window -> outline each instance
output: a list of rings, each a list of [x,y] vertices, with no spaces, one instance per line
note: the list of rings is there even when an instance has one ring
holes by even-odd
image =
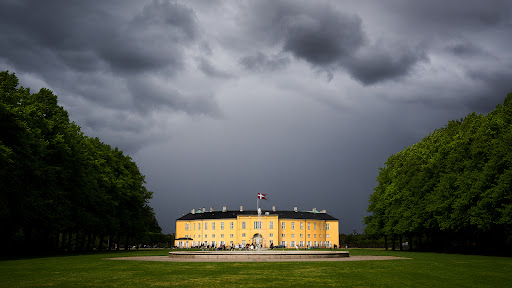
[[[295,236],[295,234],[291,234],[291,237],[294,238]]]
[[[307,246],[311,246],[311,241],[307,241]]]
[[[204,223],[204,230],[208,230],[208,229],[207,226],[208,228],[208,223]]]
[[[330,236],[330,234],[326,234],[326,238],[329,238]]]
[[[286,241],[281,241],[281,245],[285,246],[286,248]]]
[[[261,229],[262,225],[261,226],[261,221],[254,221],[254,229]]]
[[[234,242],[232,241],[230,241],[230,245],[233,246],[234,244]]]
[[[308,222],[307,225],[308,223],[307,227],[308,225],[308,230],[310,230],[310,224],[312,223]]]
[[[246,222],[244,222],[246,221],[242,222],[242,229],[246,229]]]
[[[242,233],[242,237],[246,237],[246,233]]]
[[[196,227],[196,223],[193,224],[193,228],[195,231]]]
[[[221,234],[221,238],[224,238],[224,234]]]
[[[246,245],[246,241],[244,240],[242,240],[242,246],[245,246]]]
[[[295,228],[295,223],[293,222],[291,222],[291,229],[294,230]],[[293,244],[292,246],[294,246]]]
[[[207,234],[206,235],[205,233],[204,238],[207,238]]]
[[[221,230],[224,230],[224,222],[221,222]]]
[[[233,238],[234,236],[234,234],[230,234],[230,238]]]
[[[310,238],[310,234],[309,233],[307,237]]]
[[[290,243],[291,247],[295,247],[295,241],[291,241]]]
[[[300,238],[303,238],[303,234],[300,234]]]
[[[269,244],[273,244],[273,240],[269,240]]]
[[[201,230],[201,223],[198,223],[198,230]]]
[[[234,229],[234,222],[230,222],[230,229]]]
[[[189,238],[188,235],[185,235],[185,238]]]
[[[299,241],[299,247],[304,247],[304,241]]]
[[[198,235],[198,238],[201,238],[201,235]]]
[[[187,223],[185,223],[185,230],[188,231],[189,229],[189,224]]]
[[[285,234],[283,234],[280,236],[284,238],[285,236]]]
[[[286,227],[285,222],[281,222],[282,224],[282,225],[281,229],[285,230],[285,225]]]
[[[269,237],[274,237],[273,233],[271,233],[270,232]]]
[[[269,229],[273,229],[273,221],[270,221],[269,224]]]
[[[300,222],[300,230],[303,230],[304,229],[303,225],[304,226],[302,222]]]
[[[212,234],[212,238],[215,238],[215,234]]]
[[[215,230],[215,222],[213,222],[212,225],[212,230]]]
[[[316,238],[316,236],[318,235],[314,234],[314,238]]]
[[[326,223],[326,230],[330,230],[329,227],[330,229],[329,224],[329,223]]]
[[[314,230],[316,230],[316,226],[317,226],[315,222],[314,224]]]

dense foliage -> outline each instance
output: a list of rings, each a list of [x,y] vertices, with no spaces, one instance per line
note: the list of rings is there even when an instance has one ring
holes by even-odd
[[[417,143],[388,158],[377,179],[378,183],[370,197],[368,211],[372,214],[365,218],[366,228],[364,233],[378,237],[385,237],[402,241],[402,237],[416,240],[412,242],[420,248],[447,249],[494,249],[498,251],[511,250],[512,240],[512,94],[508,94],[503,104],[485,116],[473,113],[458,121],[451,121],[443,128],[435,131]]]
[[[141,240],[151,232],[161,233],[152,208],[147,204],[153,193],[146,191],[144,177],[130,157],[102,142],[98,139],[85,136],[77,125],[69,120],[68,114],[57,102],[57,97],[50,90],[42,88],[38,93],[31,94],[28,88],[18,87],[18,80],[15,75],[0,71],[0,219],[2,234],[0,238],[3,252],[32,249],[43,253],[57,250],[76,251],[106,247],[106,243],[126,244]]]

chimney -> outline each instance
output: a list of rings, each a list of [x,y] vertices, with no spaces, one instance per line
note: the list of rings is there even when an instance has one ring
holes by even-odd
[[[322,212],[320,213],[326,213],[326,210],[324,209],[320,211]]]
[[[225,206],[223,206],[222,211],[222,212],[226,212],[227,211],[227,207]]]
[[[195,214],[195,209],[192,209],[191,212],[193,214]]]
[[[204,213],[206,211],[205,207],[203,207],[202,210]]]
[[[243,212],[243,206],[240,206],[240,212]]]
[[[298,208],[296,207],[294,207],[294,212],[297,212],[298,210]]]
[[[212,207],[210,207],[210,212],[214,212],[214,208]]]
[[[275,212],[276,211],[276,207],[274,206],[272,206],[272,211]]]

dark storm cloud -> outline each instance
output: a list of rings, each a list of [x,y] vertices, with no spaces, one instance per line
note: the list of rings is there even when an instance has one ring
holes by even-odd
[[[338,61],[344,58],[352,56],[363,43],[364,39],[364,35],[361,28],[361,21],[359,17],[339,13],[327,8],[311,15],[304,15],[304,14],[285,16],[286,34],[283,47],[285,51],[289,51],[298,58],[303,59],[315,65],[329,65]]]
[[[289,52],[296,57],[305,60],[314,65],[330,65],[345,57],[349,57],[363,45],[365,38],[361,25],[361,19],[356,15],[345,14],[327,4],[323,5],[307,4],[294,1],[258,1],[251,9],[254,13],[249,21],[250,27],[256,31],[255,35],[265,41],[282,46],[283,50]]]
[[[157,75],[169,81],[177,73],[185,70],[184,52],[198,41],[199,34],[194,11],[182,4],[166,1],[153,1],[143,6],[126,9],[129,13],[119,13],[124,7],[124,2],[111,2],[93,1],[89,2],[57,1],[20,1],[0,3],[0,31],[2,35],[0,42],[0,58],[19,72],[29,72],[38,74],[49,86],[59,86],[64,93],[73,92],[98,104],[130,110],[140,110],[145,113],[148,107],[156,108],[160,107],[192,113],[208,114],[207,108],[213,107],[211,96],[201,97],[192,96],[190,100],[175,89],[161,90],[156,93],[150,89],[151,77],[142,77],[142,80],[132,81],[139,75]],[[217,114],[217,110],[213,108],[212,113]]]
[[[240,59],[240,64],[245,68],[249,70],[262,72],[269,71],[273,71],[282,69],[289,65],[290,59],[286,55],[280,54],[268,56],[264,53],[260,52],[255,53],[257,54],[246,56]]]
[[[397,48],[392,51],[387,50],[383,47],[379,48],[375,47],[366,52],[359,53],[353,57],[345,61],[344,65],[348,72],[356,79],[366,85],[369,85],[390,79],[396,79],[408,75],[418,62],[427,61],[428,59],[425,52],[420,49],[415,51],[408,48]]]
[[[379,45],[371,45],[363,29],[363,20],[357,15],[344,13],[329,4],[321,4],[317,5],[306,3],[299,4],[295,1],[266,1],[257,3],[255,9],[257,16],[250,22],[262,39],[272,42],[276,45],[281,45],[282,50],[290,53],[298,59],[304,60],[331,76],[327,78],[332,80],[332,71],[338,68],[344,68],[355,80],[367,85],[387,80],[398,79],[409,74],[413,67],[419,62],[427,59],[425,51],[414,51],[407,47],[396,49],[384,41],[380,40]],[[243,57],[242,62],[246,68],[259,67],[258,63],[265,63],[264,55]]]
[[[197,30],[194,13],[191,9],[176,3],[154,1],[148,5],[128,23],[123,27],[116,31],[111,40],[98,47],[101,57],[110,64],[113,70],[120,72],[136,72],[167,69],[170,73],[174,73],[182,69],[183,46],[193,42],[197,36]]]

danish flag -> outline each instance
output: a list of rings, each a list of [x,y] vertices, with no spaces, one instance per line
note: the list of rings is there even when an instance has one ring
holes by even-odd
[[[258,193],[258,199],[261,199],[266,200],[266,197],[265,196],[269,194],[266,194]]]

